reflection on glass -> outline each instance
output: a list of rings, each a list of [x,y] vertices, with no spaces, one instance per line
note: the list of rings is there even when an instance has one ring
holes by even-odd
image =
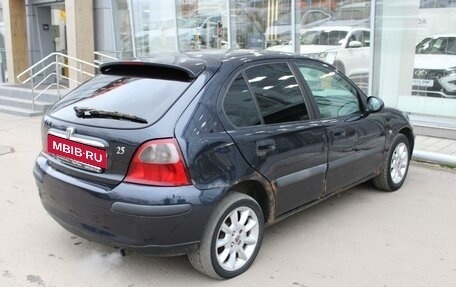
[[[174,1],[164,0],[115,0],[116,4],[117,45],[125,57],[132,56],[140,57],[159,52],[187,51],[209,49],[268,49],[286,52],[297,52],[319,58],[335,66],[342,72],[362,85],[363,90],[367,90],[370,36],[369,30],[364,27],[369,25],[370,13],[370,1],[352,0],[270,0],[178,0]],[[297,33],[298,45],[291,43],[293,33]],[[291,17],[294,10],[296,17]],[[291,6],[296,2],[296,7]]]
[[[350,83],[349,83],[339,75],[330,70],[324,70],[319,67],[299,64],[299,69],[306,81],[318,106],[322,118],[329,118],[350,115],[360,113],[359,103],[356,89],[353,88]]]
[[[287,64],[270,64],[266,65],[256,66],[246,70],[246,74],[251,86],[252,91],[255,95],[259,107],[265,124],[299,121],[308,119],[308,112],[303,97],[296,81],[295,77],[287,77],[292,74]],[[254,78],[262,78],[264,80],[251,82]],[[277,80],[281,78],[286,80]]]
[[[412,95],[432,97],[456,98],[456,35],[439,35],[432,37],[427,37],[418,44],[415,49],[415,59],[412,84]]]
[[[349,31],[333,30],[324,30],[318,29],[320,30],[316,30],[305,32],[301,37],[301,45],[331,45],[336,46],[340,45],[340,41],[344,39]]]
[[[231,85],[224,99],[223,105],[225,113],[234,126],[243,127],[257,125],[261,123],[259,115],[252,96],[244,79],[242,75],[238,75]]]

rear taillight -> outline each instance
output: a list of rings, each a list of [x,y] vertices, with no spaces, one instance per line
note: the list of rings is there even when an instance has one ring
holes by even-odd
[[[159,140],[152,140],[141,145],[134,155],[126,177],[124,181],[133,183],[162,186],[174,186],[189,185],[190,181],[185,163],[184,163],[181,151],[175,139],[161,139]]]

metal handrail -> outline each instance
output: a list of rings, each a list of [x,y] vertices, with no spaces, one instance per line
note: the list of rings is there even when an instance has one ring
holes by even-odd
[[[79,76],[78,79],[82,79],[82,75],[94,78],[95,74],[85,71],[84,67],[90,67],[97,70],[104,59],[114,60],[118,60],[117,58],[95,51],[94,53],[95,57],[100,57],[102,61],[98,60],[94,63],[91,63],[65,54],[60,52],[55,52],[50,54],[19,74],[17,76],[17,80],[24,84],[30,83],[32,95],[32,107],[35,111],[35,101],[49,89],[52,87],[57,87],[57,95],[59,99],[61,98],[60,91],[62,89],[70,90],[70,87],[62,84],[60,80],[65,80],[69,83],[81,84],[78,80],[72,79],[62,74],[61,69],[66,68],[77,72]],[[48,85],[35,96],[36,89],[44,84],[48,84]],[[35,79],[39,76],[43,76],[48,70],[48,74],[44,78],[37,83],[35,83]],[[55,76],[55,82],[49,83],[48,80]],[[53,61],[46,65],[45,64],[53,59]],[[35,72],[34,71],[42,66],[42,68]],[[71,61],[73,65],[66,64]],[[29,76],[26,79],[25,76]]]
[[[59,52],[53,52],[36,63],[18,75],[17,78],[20,82],[21,81],[21,77],[27,74],[27,73],[31,75],[30,77],[33,77],[37,75],[37,73],[33,74],[33,69],[38,66],[40,65],[49,59],[53,57],[57,57],[58,56],[72,60],[78,63],[81,63],[92,67],[98,69],[99,66],[95,64],[64,54]]]
[[[118,59],[118,58],[108,55],[102,53],[98,51],[94,51],[95,59],[94,61],[97,65],[101,65],[104,61],[104,59],[108,59],[113,61],[117,61]],[[112,52],[116,53],[119,51],[114,51]],[[97,58],[98,57],[102,60],[98,60]]]

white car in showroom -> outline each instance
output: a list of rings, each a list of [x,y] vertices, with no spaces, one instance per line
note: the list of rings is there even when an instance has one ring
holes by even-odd
[[[412,94],[417,95],[433,97],[456,98],[456,34],[443,34],[425,38],[416,46],[415,55],[415,62],[413,75]]]
[[[291,39],[292,27],[291,23],[292,19],[290,12],[282,15],[270,26],[266,27],[264,34],[265,38],[268,39],[268,43],[283,43],[288,44]],[[297,23],[300,28],[302,32],[306,30],[323,24],[331,19],[331,15],[329,11],[318,8],[310,7],[303,10],[301,16],[296,19]]]
[[[369,67],[370,45],[370,30],[362,27],[338,26],[320,26],[308,30],[301,35],[300,40],[300,54],[306,55],[315,58],[319,58],[333,65],[338,69],[349,77],[360,86],[363,90],[367,89]],[[293,43],[286,45],[278,45],[268,48],[268,50],[288,52],[294,52]]]

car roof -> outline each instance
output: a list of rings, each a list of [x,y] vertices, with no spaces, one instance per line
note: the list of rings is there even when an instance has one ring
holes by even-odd
[[[438,34],[430,36],[429,36],[422,39],[428,38],[435,39],[444,37],[447,38],[456,38],[456,34]]]
[[[101,73],[109,74],[109,70],[117,68],[121,69],[129,65],[138,67],[142,65],[167,69],[173,69],[184,74],[190,79],[195,78],[205,70],[213,74],[224,64],[231,65],[238,65],[255,60],[278,59],[309,59],[308,57],[297,54],[276,51],[260,50],[208,50],[185,52],[186,53],[152,54],[149,56],[125,61],[111,62],[103,64],[100,68]]]
[[[314,27],[307,30],[308,31],[347,31],[347,32],[355,30],[360,30],[369,31],[369,29],[367,28],[361,27],[343,26],[317,26],[319,27]]]

